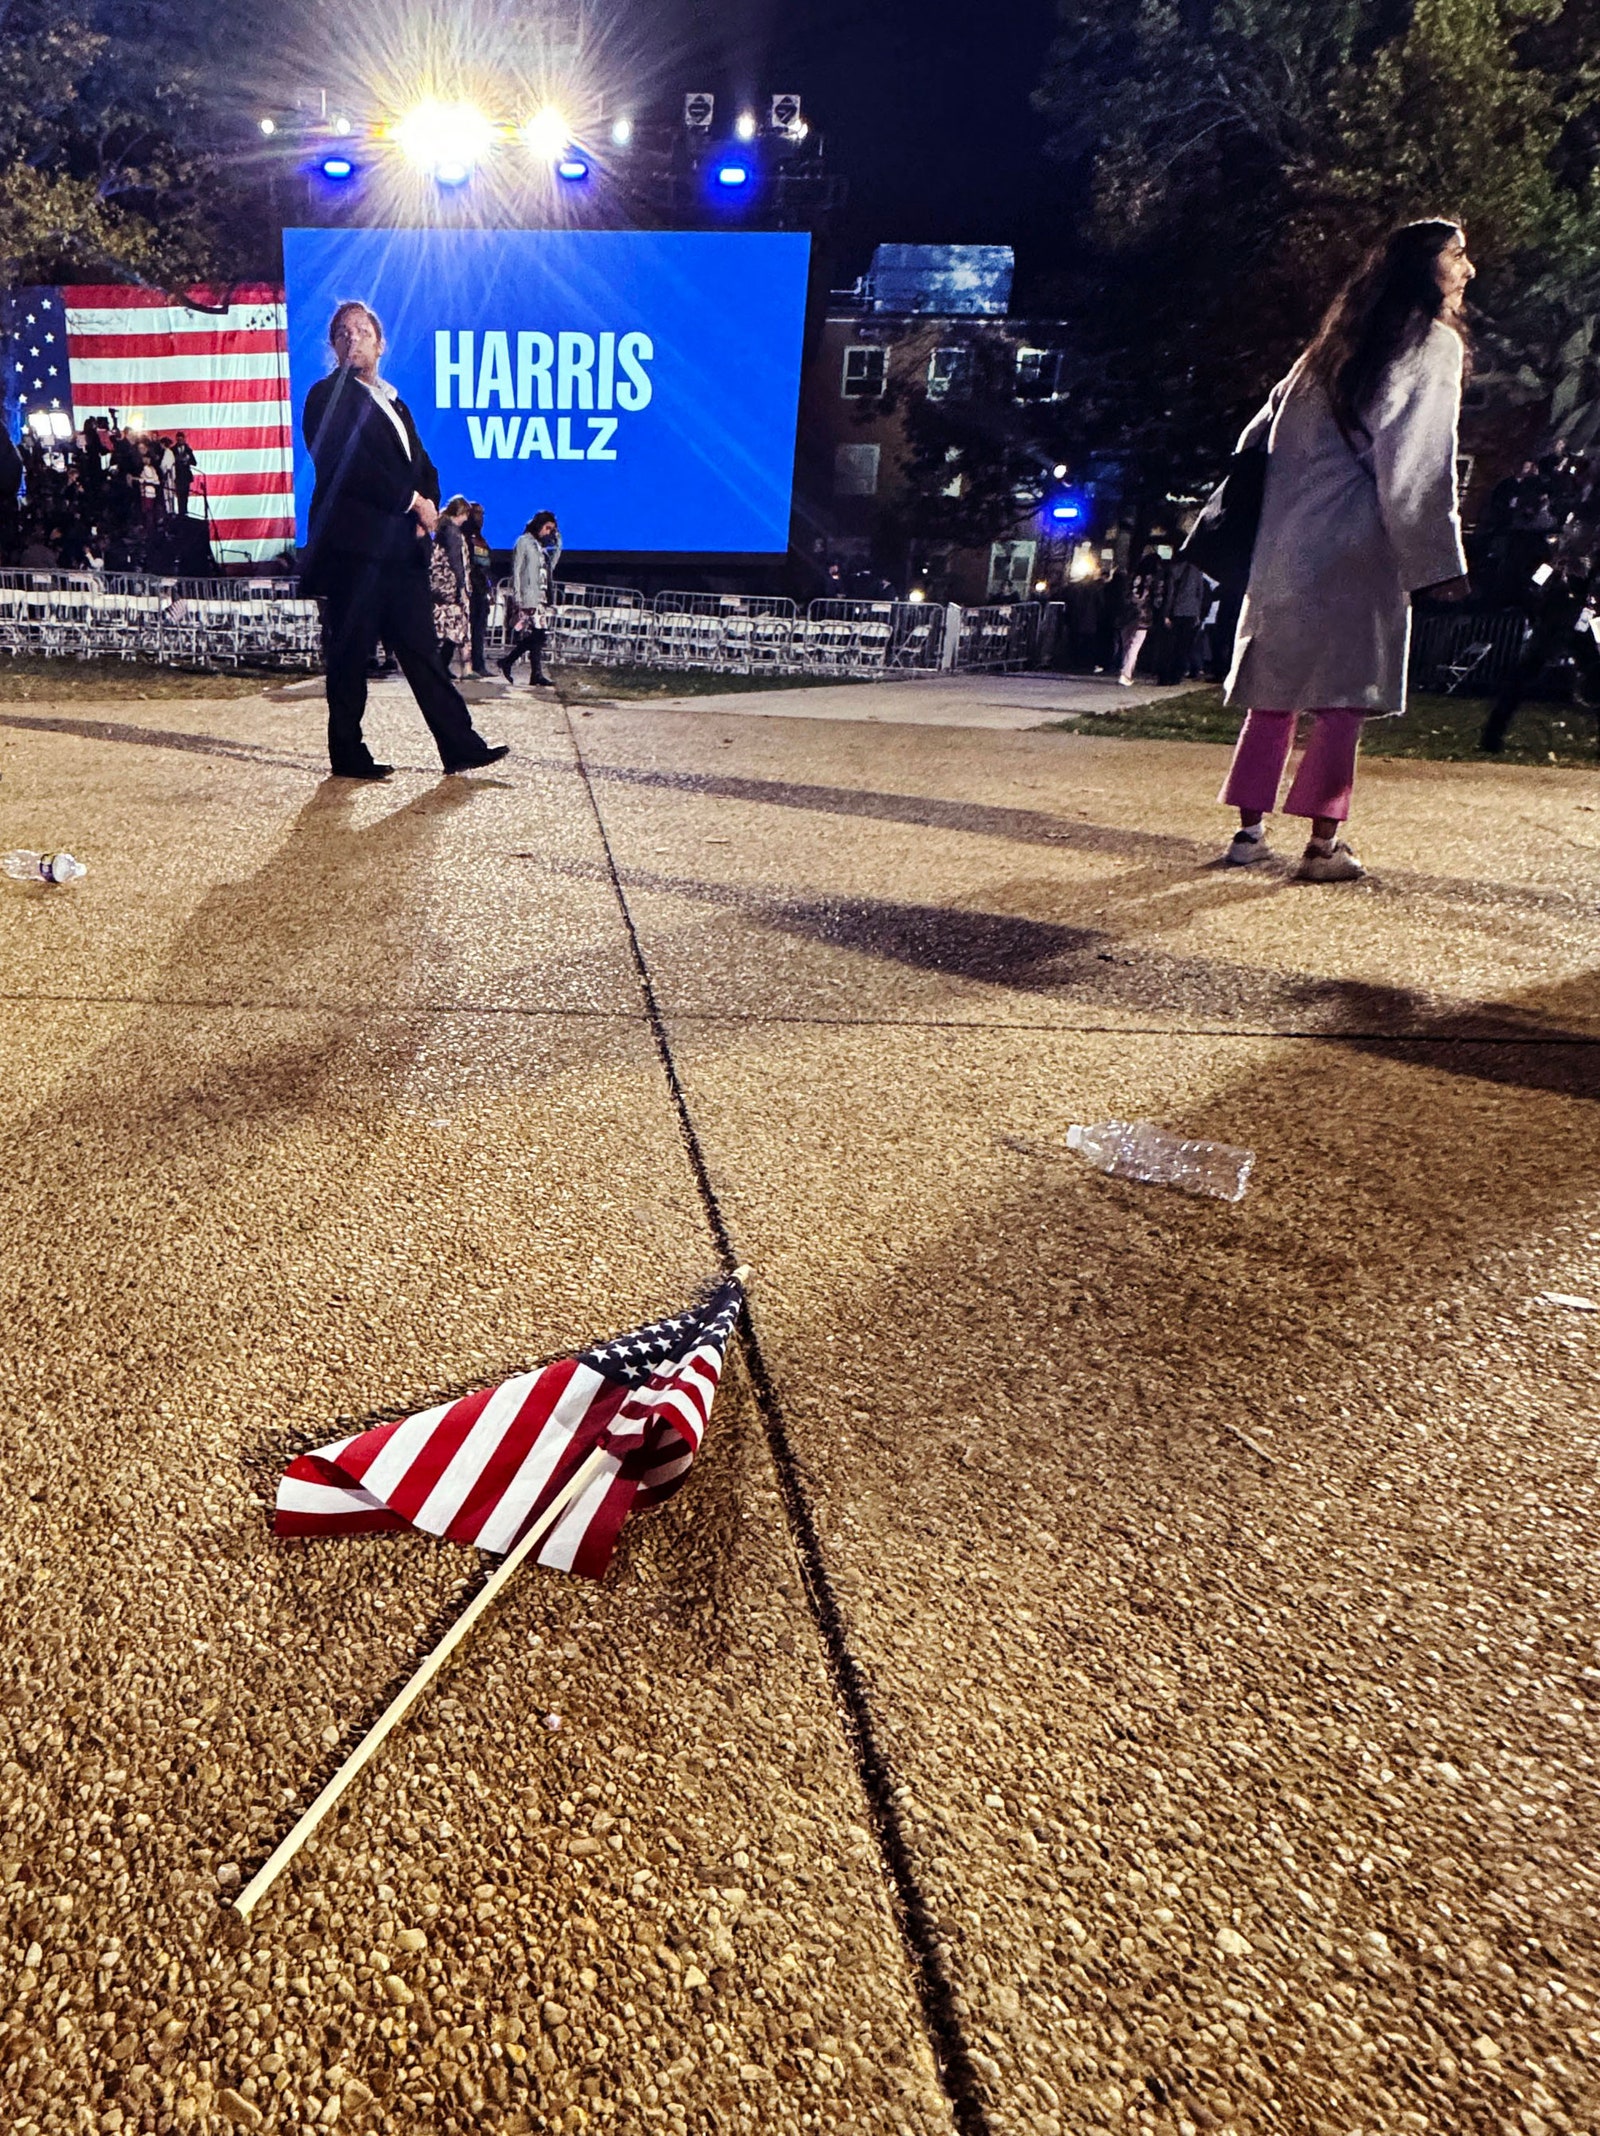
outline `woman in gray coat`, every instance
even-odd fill
[[[1357,880],[1363,867],[1337,835],[1349,812],[1357,747],[1365,718],[1404,712],[1411,598],[1418,592],[1459,600],[1468,590],[1456,494],[1457,431],[1465,356],[1461,301],[1474,273],[1459,226],[1437,220],[1409,224],[1378,246],[1331,306],[1317,337],[1239,439],[1240,451],[1265,441],[1268,452],[1263,508],[1227,686],[1227,703],[1249,707],[1220,800],[1240,810],[1240,828],[1224,858],[1241,866],[1267,857],[1262,817],[1274,807],[1300,712],[1314,712],[1315,723],[1284,808],[1311,821],[1311,837],[1296,873],[1302,880]]]
[[[512,571],[510,649],[498,664],[503,677],[510,683],[515,661],[524,654],[530,656],[530,686],[546,686],[549,679],[543,669],[543,651],[552,623],[556,597],[555,572],[562,546],[555,514],[545,511],[534,514],[514,547]]]

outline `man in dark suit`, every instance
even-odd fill
[[[382,327],[367,305],[354,301],[338,306],[328,331],[339,369],[310,388],[303,411],[303,432],[317,472],[300,578],[307,591],[324,596],[323,629],[330,762],[334,776],[381,780],[393,767],[375,763],[362,735],[369,663],[380,637],[398,660],[437,745],[447,774],[476,769],[507,755],[507,745],[492,747],[475,731],[466,703],[448,676],[434,626],[427,537],[438,521],[439,479],[404,404],[377,372],[383,346]]]

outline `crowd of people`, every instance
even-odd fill
[[[1138,669],[1164,684],[1203,678],[1220,679],[1231,647],[1231,631],[1219,627],[1219,590],[1195,564],[1165,542],[1145,550],[1130,568],[1116,570],[1110,576],[1069,580],[1062,597],[1064,623],[1059,656],[1066,668],[1083,673],[1115,673],[1120,684],[1131,687]]]
[[[164,563],[171,550],[171,521],[190,517],[197,472],[196,456],[184,432],[159,436],[116,424],[109,418],[90,417],[72,438],[44,440],[29,427],[17,445],[6,435],[0,447],[0,561],[9,567],[139,571],[158,550]]]

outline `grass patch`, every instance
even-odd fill
[[[1488,699],[1413,693],[1405,718],[1369,720],[1361,745],[1367,756],[1453,761],[1484,761],[1476,746],[1488,708]],[[1203,687],[1147,705],[1134,705],[1105,714],[1077,714],[1049,723],[1051,729],[1132,739],[1167,739],[1232,744],[1238,731],[1240,712],[1224,708],[1220,688]],[[1522,706],[1512,727],[1502,761],[1594,767],[1596,763],[1596,714],[1570,704],[1528,701]]]
[[[832,675],[736,674],[696,670],[676,671],[645,666],[609,667],[586,667],[559,669],[561,693],[575,701],[587,698],[626,701],[782,691],[853,683],[870,687],[870,678]]]
[[[0,658],[0,703],[141,701],[256,696],[272,683],[290,679],[278,671],[212,673],[161,666],[151,663],[104,658],[76,659],[8,658]]]

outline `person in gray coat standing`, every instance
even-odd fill
[[[543,668],[543,651],[553,619],[555,600],[555,572],[562,546],[555,514],[545,511],[532,516],[513,551],[511,643],[507,654],[498,664],[506,681],[511,682],[514,662],[525,653],[529,656],[531,686],[545,686],[549,682]]]
[[[1263,816],[1274,808],[1301,711],[1315,713],[1314,726],[1286,801],[1287,813],[1311,818],[1311,836],[1296,872],[1300,880],[1353,881],[1365,871],[1338,834],[1349,813],[1357,749],[1365,718],[1404,712],[1412,596],[1420,592],[1455,601],[1469,591],[1456,492],[1457,432],[1466,350],[1461,301],[1474,272],[1459,225],[1434,219],[1407,225],[1376,247],[1330,308],[1317,336],[1239,439],[1240,452],[1265,441],[1268,452],[1262,512],[1226,690],[1227,703],[1249,707],[1219,800],[1240,810],[1240,829],[1224,857],[1233,866],[1266,858]]]

